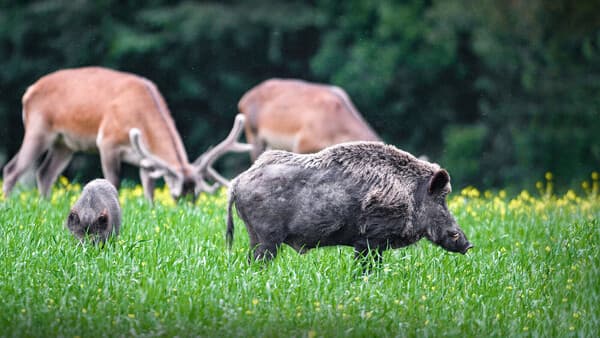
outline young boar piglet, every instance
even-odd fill
[[[86,184],[83,189],[81,195],[72,208],[67,219],[66,226],[82,243],[87,236],[95,243],[104,242],[114,233],[115,236],[119,234],[121,219],[121,210],[118,197],[118,193],[115,187],[106,179],[96,179]]]
[[[415,243],[423,237],[449,251],[465,254],[472,246],[448,209],[445,196],[451,191],[449,174],[437,165],[419,159],[390,145],[377,142],[351,142],[330,147],[314,154],[298,154],[282,151],[267,151],[246,171],[233,180],[229,191],[227,237],[230,246],[233,239],[232,205],[235,204],[239,216],[245,223],[249,236],[254,259],[274,259],[280,244],[285,243],[301,253],[318,246],[345,245],[354,247],[356,256],[361,257],[372,249],[378,261],[383,251],[389,248],[399,248]]]

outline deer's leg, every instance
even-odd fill
[[[12,190],[16,181],[20,175],[13,178],[15,169],[18,159],[18,152],[5,166],[3,170],[3,192],[7,197]]]
[[[252,145],[252,149],[250,151],[250,155],[252,162],[256,161],[256,160],[260,154],[265,151],[266,145],[264,141],[258,135],[253,132],[248,124],[246,124],[245,131],[246,139],[247,143]]]
[[[37,176],[36,174],[38,188],[42,196],[47,197],[49,196],[52,186],[58,176],[65,168],[72,158],[73,151],[64,145],[55,143],[55,145],[50,148],[42,164],[37,171]]]
[[[266,142],[262,139],[258,137],[255,137],[252,143],[252,149],[250,152],[252,161],[254,162],[266,149]]]
[[[102,143],[98,144],[98,147],[100,154],[103,174],[105,179],[106,179],[110,182],[118,189],[120,184],[120,177],[121,155],[117,145],[109,140],[103,140]]]
[[[35,128],[35,126],[31,126],[26,131],[21,147],[18,152],[4,168],[3,171],[3,191],[6,197],[8,196],[21,175],[36,162],[36,161],[49,147],[54,140],[54,135],[48,133],[42,128]]]
[[[154,192],[155,184],[155,179],[152,178],[148,170],[143,168],[140,168],[140,178],[144,192],[145,197],[151,202],[153,201]]]

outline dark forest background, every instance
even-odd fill
[[[559,186],[577,185],[600,167],[600,1],[538,0],[424,1],[317,0],[311,1],[162,1],[71,0],[65,1],[0,1],[0,165],[4,165],[17,151],[23,136],[20,101],[27,86],[43,75],[58,69],[95,64],[136,73],[153,80],[165,95],[191,160],[224,137],[231,127],[239,98],[254,85],[270,77],[292,77],[338,85],[346,89],[360,111],[384,140],[417,155],[424,154],[450,171],[455,187],[470,184],[487,188],[527,186],[551,170]],[[97,156],[78,156],[66,174],[84,180],[101,174]],[[231,175],[249,165],[247,157],[231,156],[219,161],[220,168]],[[128,172],[137,181],[136,171],[130,168]]]

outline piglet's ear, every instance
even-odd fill
[[[106,209],[104,209],[100,214],[97,219],[97,223],[99,228],[102,229],[106,229],[108,226],[108,210]]]
[[[450,177],[446,170],[440,169],[432,176],[429,182],[428,191],[431,194],[438,194],[446,190],[446,186],[450,181]]]
[[[78,226],[80,222],[79,216],[78,215],[76,211],[71,211],[69,214],[67,221],[67,225],[69,229],[72,229]]]

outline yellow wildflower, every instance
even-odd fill
[[[69,185],[69,181],[66,177],[61,175],[59,179],[59,181],[60,185],[65,187]]]

